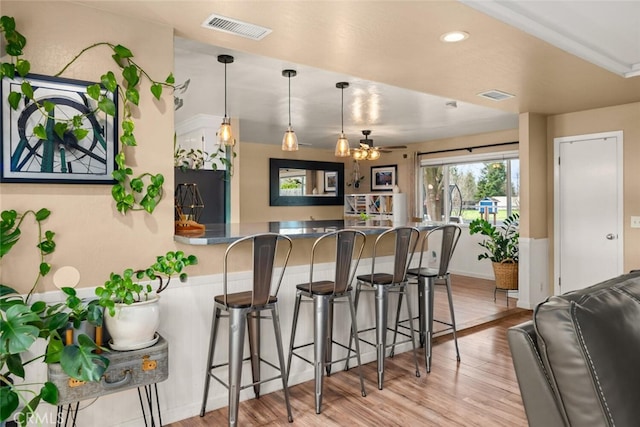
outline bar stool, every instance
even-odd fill
[[[238,426],[238,404],[241,390],[253,386],[259,398],[259,384],[281,378],[289,422],[293,421],[290,404],[277,304],[277,295],[292,248],[292,242],[289,237],[274,233],[262,233],[242,238],[230,244],[225,252],[223,264],[223,294],[214,297],[214,307],[202,405],[200,415],[204,417],[211,378],[215,379],[228,389],[229,409],[228,426]],[[251,249],[253,278],[251,291],[227,293],[228,269],[228,261],[231,253],[237,253],[240,248]],[[261,358],[259,348],[259,328],[260,320],[266,318],[260,314],[266,310],[270,311],[273,324],[279,361],[279,367]],[[213,364],[219,321],[221,317],[229,317],[229,361],[221,364]],[[285,255],[282,263],[280,276],[275,287],[275,291],[271,293],[273,271],[280,242],[283,243]],[[245,386],[241,385],[242,363],[251,360],[254,377],[253,383]],[[259,367],[261,362],[279,371],[279,375],[260,381]],[[250,356],[243,359],[245,323],[249,330]],[[228,382],[226,383],[213,372],[216,368],[228,366]],[[221,315],[222,310],[229,314]]]
[[[393,345],[408,342],[412,343],[416,373],[416,377],[420,377],[415,343],[413,326],[410,322],[410,336],[388,327],[388,297],[390,293],[397,293],[401,296],[406,293],[407,277],[407,270],[411,262],[419,238],[419,229],[412,227],[402,226],[392,228],[379,235],[375,241],[373,249],[371,273],[357,276],[357,284],[355,298],[355,306],[357,311],[361,292],[375,292],[375,327],[360,330],[354,335],[356,339],[375,347],[377,352],[377,373],[378,389],[383,390],[385,358],[386,349]],[[392,238],[395,245],[391,248],[394,254],[392,273],[384,273],[376,271],[376,265],[378,254],[383,250],[382,246],[387,245]],[[376,330],[376,340],[375,344],[360,337],[360,333]],[[386,337],[388,331],[394,331],[394,344],[388,346]],[[406,340],[399,342],[395,342],[395,336],[398,334],[405,336]],[[407,304],[409,318],[413,318],[410,304]]]
[[[344,358],[332,360],[332,345],[335,344],[350,351],[351,342],[349,348],[333,340],[333,304],[339,300],[346,299],[348,303],[351,320],[351,334],[355,334],[357,330],[355,307],[351,294],[351,286],[365,243],[365,235],[361,231],[345,229],[323,235],[313,243],[311,254],[309,282],[296,285],[297,289],[287,367],[289,373],[292,359],[294,355],[304,361],[313,365],[315,370],[315,409],[317,414],[321,413],[324,369],[329,377],[332,364],[348,360],[350,353]],[[300,306],[301,302],[312,302],[314,317],[314,342],[295,346],[295,338]],[[314,280],[314,266],[317,253],[328,253],[330,244],[334,245],[335,259],[335,274],[333,280]],[[362,396],[366,396],[361,368],[360,351],[359,344],[356,340],[355,349]],[[299,354],[297,350],[314,345],[314,360],[312,361]]]
[[[461,228],[453,224],[447,224],[433,229],[424,235],[421,246],[421,252],[418,267],[407,271],[408,276],[417,279],[416,283],[418,288],[420,345],[425,347],[425,359],[426,369],[429,374],[431,368],[433,321],[446,325],[452,330],[458,363],[461,360],[457,341],[455,316],[454,312],[449,269],[449,264],[454,252],[461,233]],[[445,285],[447,293],[450,312],[450,322],[433,319],[435,287],[438,283]],[[438,234],[440,238],[440,247],[438,268],[431,268],[427,266],[427,262],[424,258],[425,253],[430,253],[434,251],[430,248],[429,242],[433,243]],[[398,315],[402,304],[401,295],[398,306]],[[398,321],[396,325],[396,331],[399,324],[407,321]],[[425,278],[428,286],[425,291]]]

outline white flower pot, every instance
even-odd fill
[[[107,330],[111,338],[108,345],[113,349],[119,351],[135,350],[151,346],[158,340],[157,330],[160,322],[160,315],[159,296],[155,296],[146,301],[138,302],[129,305],[116,303],[116,309],[115,316],[109,315],[108,311],[105,311],[104,319]]]

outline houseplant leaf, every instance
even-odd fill
[[[68,345],[64,347],[60,361],[61,366],[64,372],[71,377],[85,381],[99,381],[109,364],[109,360],[105,357],[98,354],[91,353],[99,347],[85,334],[78,335],[78,345]]]
[[[5,312],[6,318],[4,321],[0,321],[0,346],[10,354],[20,353],[27,350],[35,341],[38,337],[40,332],[39,328],[30,323],[39,321],[40,319],[38,315],[31,311],[29,306],[21,304],[10,306]]]

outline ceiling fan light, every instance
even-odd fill
[[[335,156],[338,157],[346,157],[350,156],[350,152],[349,143],[344,133],[341,133],[340,136],[337,141],[335,151]]]
[[[233,136],[229,117],[224,117],[220,127],[217,134],[218,138],[218,142],[220,145],[231,146],[235,146],[235,140]]]
[[[360,149],[354,149],[353,152],[352,157],[356,160],[361,160],[365,159],[366,155],[366,152]]]
[[[367,157],[368,160],[376,160],[380,158],[381,154],[379,150],[375,149],[370,149],[372,150],[369,150]]]
[[[290,125],[285,132],[282,143],[282,148],[281,146],[282,151],[298,151],[298,142],[297,137]]]

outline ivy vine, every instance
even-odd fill
[[[110,70],[100,76],[100,82],[86,87],[87,96],[95,101],[95,108],[86,113],[67,118],[54,117],[53,112],[55,105],[49,101],[40,102],[34,98],[34,90],[28,78],[31,67],[30,62],[23,57],[23,52],[28,40],[17,30],[14,18],[3,15],[0,19],[0,30],[6,42],[6,52],[11,61],[0,63],[0,78],[18,79],[21,83],[19,91],[12,91],[6,96],[11,109],[17,110],[21,101],[35,104],[42,115],[55,122],[53,131],[61,140],[66,133],[70,132],[80,141],[90,132],[83,127],[84,119],[99,111],[116,118],[117,111],[115,103],[107,93],[116,93],[122,105],[121,134],[119,141],[120,149],[115,158],[116,167],[112,175],[115,181],[111,192],[118,211],[125,214],[129,211],[144,210],[151,214],[163,196],[164,175],[145,172],[135,176],[132,168],[127,166],[124,148],[138,145],[134,132],[135,126],[131,110],[132,105],[138,106],[140,99],[139,87],[142,80],[146,80],[151,84],[150,93],[159,101],[165,88],[173,89],[175,81],[172,73],[163,81],[154,80],[147,72],[134,61],[134,55],[127,47],[106,42],[98,42],[83,49],[60,70],[54,77],[59,77],[86,52],[98,48],[106,48],[110,50],[111,56],[120,71],[122,82],[119,86],[115,73]],[[32,129],[36,136],[46,142],[48,138],[44,125],[40,124]]]

